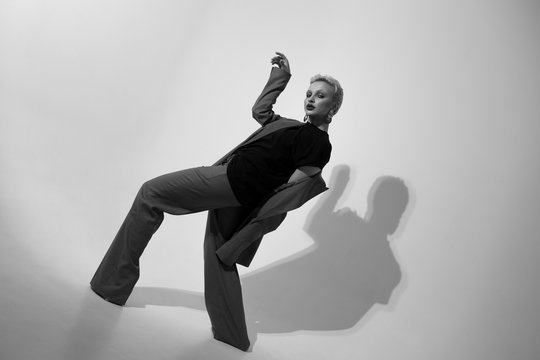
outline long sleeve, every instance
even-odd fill
[[[276,120],[280,116],[273,112],[273,106],[276,102],[277,98],[285,88],[291,76],[289,73],[279,68],[273,67],[271,71],[270,76],[264,88],[252,108],[252,112],[253,118],[263,126]]]

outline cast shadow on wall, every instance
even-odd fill
[[[334,168],[331,176],[329,190],[321,196],[308,216],[304,229],[314,241],[313,245],[299,253],[257,270],[242,277],[242,286],[247,325],[250,332],[250,338],[253,344],[258,333],[285,333],[300,330],[329,331],[350,329],[358,323],[375,303],[388,304],[393,291],[401,280],[401,272],[387,237],[396,231],[409,200],[409,192],[403,181],[397,177],[384,176],[377,179],[369,192],[367,212],[364,219],[355,212],[347,208],[335,210],[337,203],[349,183],[350,166],[342,165]],[[128,306],[143,306],[147,304],[189,307],[204,310],[203,294],[169,289],[136,287]]]
[[[338,166],[333,169],[329,191],[320,197],[310,214],[304,228],[315,243],[300,253],[249,274],[242,279],[247,317],[256,333],[278,333],[299,330],[314,330],[323,331],[348,329],[354,326],[375,303],[387,304],[395,287],[400,283],[401,271],[392,251],[387,236],[395,232],[408,201],[408,191],[401,180],[393,177],[384,177],[377,179],[370,193],[370,202],[366,219],[362,219],[356,212],[347,208],[336,210],[336,205],[349,183],[349,166]]]

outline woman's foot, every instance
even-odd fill
[[[91,286],[92,291],[95,293],[100,297],[108,302],[109,302],[118,306],[123,306],[124,304],[123,302],[116,300],[113,298],[108,298],[102,295],[95,289]]]

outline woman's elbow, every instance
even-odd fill
[[[258,122],[262,122],[260,121],[264,119],[263,118],[262,114],[254,108],[251,111],[251,116]]]
[[[253,119],[254,119],[261,124],[265,123],[266,117],[254,108],[253,110],[252,108],[252,115]]]

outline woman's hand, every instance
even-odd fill
[[[283,70],[290,74],[290,67],[289,62],[285,55],[283,53],[277,52],[276,51],[277,56],[274,56],[271,60],[272,65],[276,65]]]

